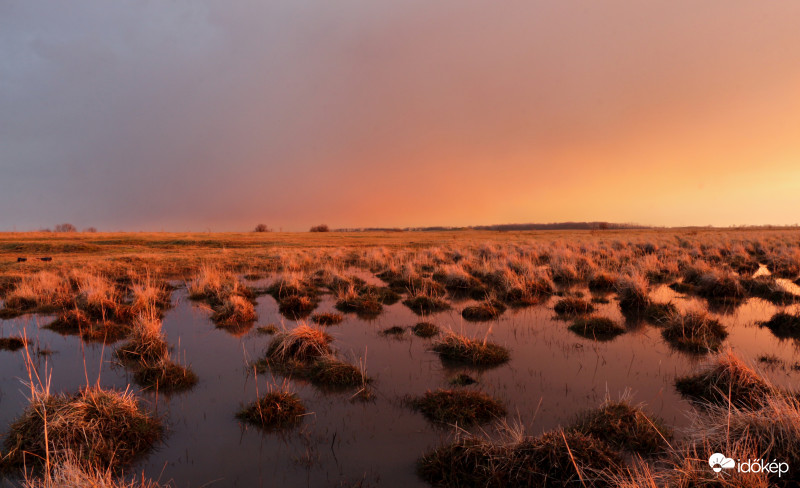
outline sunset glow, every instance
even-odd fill
[[[796,224],[800,197],[800,5],[796,2],[683,1],[635,2],[519,2],[502,5],[472,1],[344,2],[105,2],[84,0],[61,5],[26,1],[3,1],[0,7],[0,230],[36,230],[62,221],[109,230],[248,230],[258,221],[283,230],[302,230],[324,221],[333,227],[458,226],[519,222],[610,221],[672,226]]]

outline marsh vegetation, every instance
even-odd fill
[[[426,233],[410,235],[253,232],[241,235],[13,234],[0,236],[0,360],[2,368],[3,476],[30,486],[91,485],[156,486],[164,471],[178,484],[202,484],[224,475],[250,486],[260,483],[245,466],[268,465],[268,478],[323,484],[336,471],[369,487],[391,470],[404,485],[475,486],[702,486],[713,483],[705,458],[711,450],[800,462],[798,398],[798,274],[800,270],[800,235],[794,231],[612,231],[563,233]],[[786,479],[730,477],[731,486],[764,486],[798,481],[792,472]],[[21,378],[34,388],[12,402]],[[385,450],[399,440],[409,448],[394,456]],[[52,261],[16,259],[45,252]],[[139,470],[146,476],[134,480],[126,474]],[[209,439],[227,447],[215,452]]]

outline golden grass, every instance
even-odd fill
[[[34,390],[29,405],[20,417],[12,423],[4,441],[4,464],[16,467],[43,463],[51,452],[67,451],[75,455],[82,465],[104,469],[126,464],[153,447],[161,436],[163,430],[159,420],[145,412],[130,390],[123,391],[109,390],[94,386],[85,388],[74,394],[50,394],[43,391]]]

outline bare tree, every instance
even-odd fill
[[[56,231],[54,232],[75,232],[77,231],[76,227],[72,224],[68,223],[63,223],[55,226],[54,230]]]
[[[272,229],[271,229],[265,224],[262,223],[255,226],[254,232],[272,232]]]
[[[327,224],[321,224],[317,225],[310,228],[310,232],[329,232],[330,230]]]

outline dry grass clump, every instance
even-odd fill
[[[28,341],[22,337],[15,336],[13,337],[0,338],[0,350],[16,351],[26,346]]]
[[[336,389],[343,388],[351,388],[361,386],[365,386],[372,381],[366,374],[363,369],[346,362],[340,360],[332,355],[327,355],[315,360],[306,371],[303,375],[301,371],[300,376],[306,378],[314,385],[319,387]]]
[[[696,402],[724,406],[730,404],[738,407],[759,408],[767,397],[780,395],[779,391],[743,361],[737,357],[729,350],[712,359],[705,368],[697,373],[677,378],[675,382],[676,389],[683,395]]]
[[[291,361],[308,362],[330,354],[332,350],[330,346],[333,338],[322,330],[305,325],[301,325],[291,330],[282,332],[276,335],[267,350],[266,356],[268,360],[283,363]]]
[[[666,323],[679,312],[675,304],[671,302],[662,303],[650,301],[645,308],[641,316],[650,322],[657,325],[662,325]]]
[[[204,300],[213,310],[212,319],[218,327],[231,331],[235,333],[248,329],[257,318],[254,306],[255,294],[251,289],[244,285],[231,273],[209,265],[204,265],[192,281],[187,286],[190,298],[194,300]]]
[[[52,312],[72,302],[72,292],[69,282],[57,274],[49,271],[40,271],[33,274],[23,276],[13,289],[5,297],[3,308],[0,312],[0,318],[8,318],[31,312]]]
[[[624,333],[626,329],[611,319],[606,317],[591,316],[591,317],[577,317],[569,327],[570,330],[580,336],[599,341],[608,341]]]
[[[76,307],[68,309],[62,311],[55,320],[46,326],[46,328],[63,335],[78,335],[84,340],[90,342],[102,342],[110,344],[118,341],[126,337],[131,332],[131,327],[127,323],[123,323],[101,320],[100,321],[93,319],[82,309]]]
[[[740,282],[738,275],[734,273],[721,270],[715,269],[701,275],[696,281],[696,293],[710,301],[723,302],[735,302],[741,300],[745,297],[746,293],[745,289]]]
[[[776,250],[766,257],[766,264],[773,275],[792,280],[796,279],[800,273],[800,250],[795,246]]]
[[[487,299],[476,305],[470,306],[463,309],[461,314],[464,319],[470,321],[485,321],[494,320],[500,317],[507,307],[497,300]]]
[[[295,426],[301,422],[306,410],[300,398],[294,393],[282,389],[269,392],[257,400],[241,409],[235,416],[239,419],[265,429],[277,429]]]
[[[673,314],[669,319],[662,333],[663,338],[673,347],[682,351],[694,353],[704,353],[717,351],[728,334],[724,326],[717,320],[711,317],[707,312],[698,309],[684,313]]]
[[[426,338],[430,338],[438,335],[440,330],[438,326],[432,323],[428,322],[419,322],[412,327],[413,334],[419,337]]]
[[[649,283],[646,277],[638,273],[633,273],[619,279],[616,284],[616,290],[621,311],[626,314],[641,314],[651,302],[649,295]]]
[[[554,293],[555,286],[548,268],[535,266],[531,262],[516,260],[504,264],[498,263],[499,269],[492,269],[493,265],[485,262],[482,270],[474,270],[482,280],[500,300],[512,306],[521,307],[533,305],[541,302],[543,298]],[[471,296],[476,299],[483,299],[487,294],[485,289],[475,289]]]
[[[603,270],[597,270],[592,276],[588,282],[588,286],[590,290],[598,292],[610,292],[615,290],[618,278],[613,274]]]
[[[312,322],[324,326],[328,326],[340,324],[344,318],[341,314],[335,313],[320,313],[314,314],[311,317]]]
[[[482,392],[467,390],[449,390],[439,389],[434,391],[428,391],[422,396],[409,399],[408,402],[411,407],[424,415],[429,421],[448,424],[455,424],[461,426],[467,426],[486,423],[504,417],[507,412],[502,403]]]
[[[198,383],[198,376],[188,367],[172,362],[168,356],[160,358],[156,361],[141,363],[136,371],[134,375],[134,380],[143,387],[156,390],[163,393],[168,393],[184,391],[191,389]]]
[[[791,304],[797,302],[800,298],[792,293],[786,290],[771,276],[759,276],[751,278],[742,278],[741,283],[743,287],[750,296],[761,298],[779,306]]]
[[[730,446],[738,444],[746,448],[746,455],[738,459],[763,459],[767,462],[774,461],[788,463],[788,470],[779,477],[777,473],[767,473],[766,477],[770,482],[769,486],[797,486],[800,481],[800,473],[796,468],[800,463],[800,403],[797,399],[783,396],[766,396],[760,408],[749,408],[733,406],[712,406],[705,411],[702,418],[698,417],[693,428],[694,442],[707,448],[709,452],[721,452],[726,453]]]
[[[12,466],[37,465],[45,461],[49,452],[70,451],[84,465],[103,469],[124,465],[150,449],[161,436],[163,430],[160,421],[144,412],[131,391],[107,390],[96,386],[86,388],[73,395],[62,394],[52,395],[38,391],[33,393],[30,403],[20,418],[12,423],[4,441],[5,458],[4,463]]]
[[[208,265],[203,265],[195,276],[187,285],[190,298],[196,300],[206,300],[210,303],[216,302],[220,302],[237,288],[237,283],[235,277],[230,273],[224,271],[216,266]]]
[[[307,380],[318,387],[335,389],[350,388],[360,386],[364,387],[372,381],[366,374],[363,363],[358,367],[340,360],[335,356],[331,347],[332,337],[320,330],[305,325],[301,325],[292,330],[277,334],[268,348],[265,358],[256,363],[256,369],[261,372],[271,369],[280,374]]]
[[[306,317],[316,309],[318,303],[316,299],[311,296],[305,295],[289,295],[279,300],[279,312],[290,319],[296,320]]]
[[[767,488],[776,486],[765,473],[740,472],[736,469],[727,469],[718,474],[709,467],[709,453],[722,452],[736,460],[758,459],[761,455],[747,438],[732,440],[725,445],[723,450],[704,441],[691,442],[671,450],[666,458],[655,464],[655,468],[640,459],[636,459],[633,463],[618,473],[613,473],[608,476],[609,483],[616,488]]]
[[[434,344],[433,350],[438,353],[443,360],[480,366],[495,366],[507,362],[510,358],[509,350],[499,345],[484,340],[482,341],[455,334],[451,332]]]
[[[235,331],[250,326],[258,318],[254,306],[252,302],[243,296],[234,294],[228,296],[219,304],[214,307],[214,311],[211,318],[219,328],[230,329]]]
[[[432,275],[432,279],[442,284],[452,294],[456,296],[471,296],[478,295],[486,292],[486,286],[474,276],[473,276],[460,264],[449,264],[441,267]]]
[[[619,454],[601,440],[575,432],[557,430],[532,438],[518,434],[509,440],[493,442],[482,437],[461,435],[453,442],[426,454],[418,462],[418,473],[426,481],[436,486],[497,488],[524,487],[587,487],[602,488],[614,486],[607,481],[609,474],[620,472],[623,462]]]
[[[279,305],[279,311],[288,318],[295,319],[306,317],[317,307],[318,303],[317,292],[316,288],[310,285],[302,274],[285,274],[268,288],[267,292],[275,298]]]
[[[422,286],[418,287],[412,287],[409,291],[409,297],[402,302],[405,305],[418,315],[421,315],[448,310],[450,307],[449,303],[443,298],[443,293],[429,286]]]
[[[672,437],[671,429],[665,426],[660,419],[649,417],[640,406],[631,404],[628,398],[623,398],[618,401],[607,399],[599,408],[586,411],[579,415],[570,428],[571,430],[602,439],[615,448],[642,455],[652,455],[665,451],[669,446],[669,441]]]
[[[594,306],[589,301],[576,297],[567,297],[559,300],[554,306],[554,310],[559,316],[566,317],[570,317],[589,314],[594,311]]]
[[[112,468],[104,469],[82,465],[79,459],[73,454],[67,453],[52,457],[49,472],[44,472],[39,478],[26,473],[26,476],[22,483],[22,488],[166,488],[171,485],[163,485],[143,477],[130,479],[123,476],[116,476]]]
[[[168,354],[169,348],[162,329],[162,322],[156,313],[152,310],[142,313],[134,320],[131,333],[128,341],[117,349],[115,353],[120,360],[131,363],[137,363],[142,362],[149,363],[156,362]]]
[[[778,312],[771,317],[768,321],[763,322],[759,322],[758,326],[768,328],[778,339],[800,339],[800,313],[796,313]]]
[[[337,301],[335,305],[336,309],[346,313],[352,312],[363,318],[373,318],[378,316],[383,310],[383,305],[376,294],[369,293],[352,285],[345,288],[341,289],[336,293]]]

